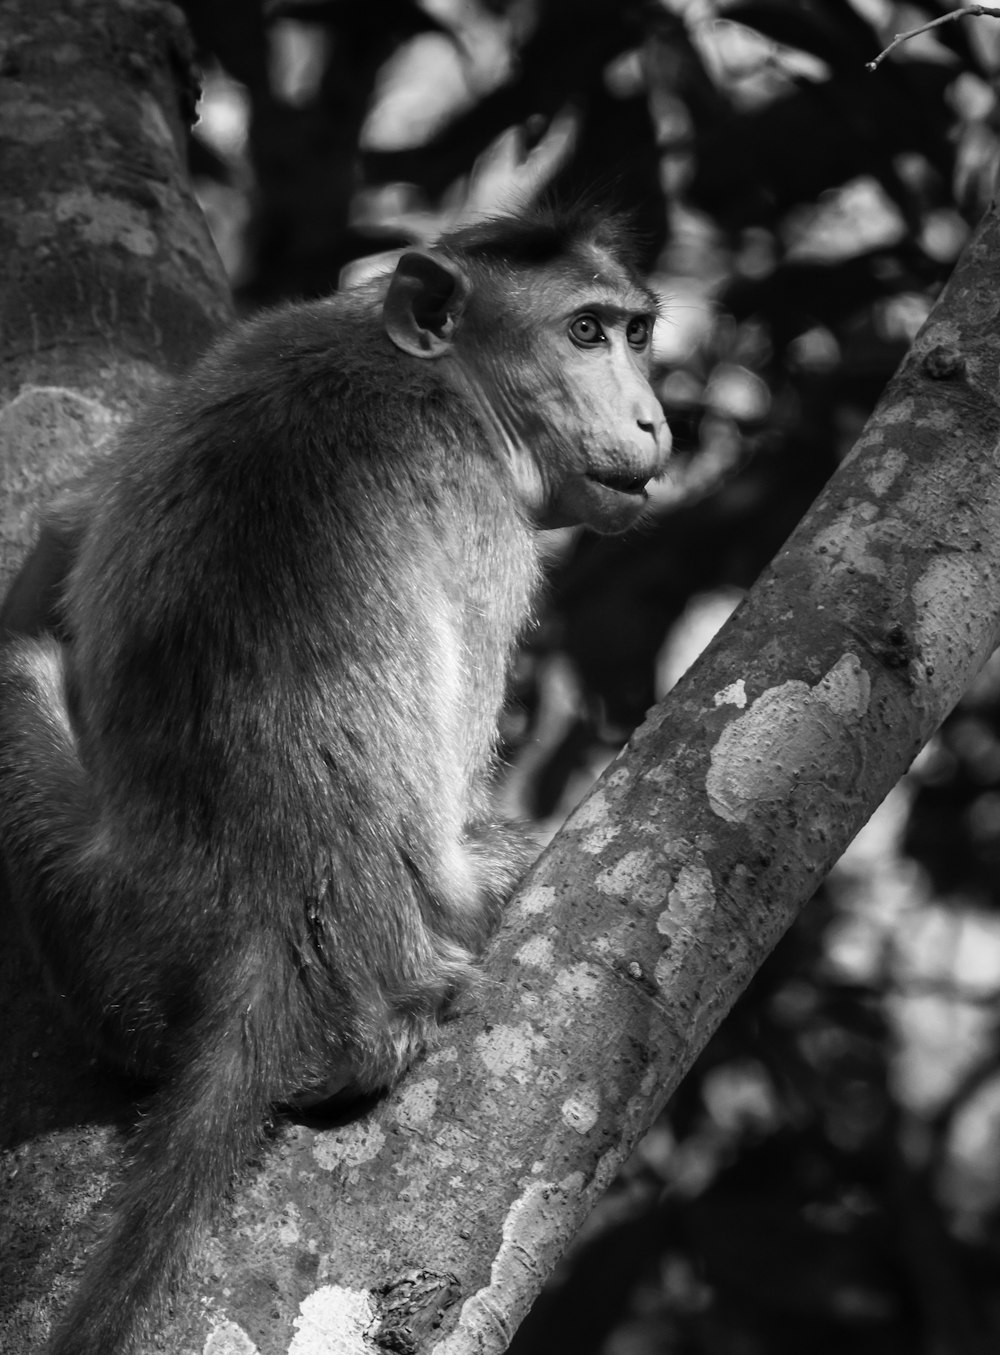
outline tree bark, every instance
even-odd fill
[[[656,709],[529,874],[488,960],[489,979],[476,1011],[453,1025],[395,1094],[368,1116],[335,1129],[286,1122],[197,1259],[156,1348],[182,1355],[266,1355],[389,1350],[446,1355],[500,1353],[575,1230],[795,913],[952,706],[999,638],[1000,415],[995,390],[1000,361],[1000,219],[990,211],[850,458],[723,632],[664,704]],[[0,10],[21,54],[0,84],[22,130],[8,140],[0,228],[26,251],[10,285],[38,290],[6,304],[3,374],[13,399],[2,412],[5,547],[22,548],[27,506],[73,465],[76,444],[102,440],[147,376],[197,348],[225,309],[209,248],[180,186],[169,125],[174,103],[167,66],[177,35],[160,6],[123,1],[59,13],[35,2]],[[132,1114],[123,1091],[55,1030],[23,954],[4,944],[0,1018],[9,1034],[0,1114],[9,1148],[3,1173],[13,1186],[0,1289],[0,1347],[13,1353],[33,1348],[100,1224],[99,1200],[121,1157],[118,1129]],[[21,417],[22,382],[66,385],[39,426]],[[70,91],[61,72],[86,59],[86,80]],[[47,286],[17,281],[42,264],[54,271]],[[108,177],[83,167],[95,140]],[[123,53],[144,52],[141,72]]]
[[[38,502],[79,468],[81,456],[102,445],[152,382],[189,363],[231,313],[227,284],[184,171],[185,124],[192,118],[197,89],[186,30],[178,9],[156,0],[102,0],[89,7],[49,0],[0,0],[0,232],[3,266],[0,294],[0,391],[3,447],[0,564],[8,574],[28,543]]]
[[[184,172],[185,130],[197,94],[189,44],[180,11],[152,0],[97,0],[81,5],[58,0],[0,0],[0,566],[5,586],[33,538],[36,509],[93,454],[99,454],[151,384],[190,361],[231,313],[228,286]],[[128,1122],[131,1103],[70,1034],[54,1024],[34,965],[20,947],[4,897],[0,909],[0,1126],[6,1196],[0,1209],[0,1350],[13,1355],[36,1350],[52,1306],[68,1293],[69,1271],[94,1238],[94,1227],[79,1227],[102,1193],[119,1159],[119,1141],[108,1126]]]

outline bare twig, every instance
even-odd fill
[[[939,26],[964,17],[987,17],[1000,18],[1000,8],[981,4],[973,4],[964,6],[910,30],[895,35],[889,45],[873,60],[865,64],[868,71],[875,71],[881,63],[895,47],[912,38]]]

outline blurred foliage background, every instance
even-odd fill
[[[205,96],[190,147],[191,169],[242,308],[329,291],[369,269],[370,257],[551,188],[568,195],[596,191],[633,213],[667,311],[657,339],[657,382],[678,447],[674,473],[648,526],[620,540],[557,533],[548,593],[521,661],[507,725],[507,804],[549,834],[654,701],[670,687],[785,538],[846,452],[936,296],[992,191],[998,152],[1000,25],[986,17],[948,23],[897,48],[874,74],[865,67],[895,34],[947,13],[948,4],[838,0],[184,0],[205,73]],[[1000,1341],[1000,670],[994,659],[963,705],[873,821],[776,952],[629,1165],[513,1343],[512,1351],[614,1355],[827,1352],[984,1355]]]

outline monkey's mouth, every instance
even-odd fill
[[[587,472],[587,478],[605,488],[614,492],[642,498],[646,497],[646,485],[651,477],[647,475],[641,476],[635,476],[623,474]]]

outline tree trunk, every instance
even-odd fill
[[[0,423],[0,561],[5,586],[32,539],[37,507],[92,454],[99,454],[149,385],[191,361],[230,314],[229,290],[184,171],[185,124],[192,114],[196,89],[187,34],[178,10],[149,0],[102,0],[75,5],[59,0],[6,0],[0,6]],[[71,1269],[94,1239],[93,1227],[81,1227],[119,1161],[119,1139],[108,1126],[128,1122],[132,1104],[53,1017],[34,966],[19,945],[4,897],[0,919],[0,1131],[7,1196],[0,1211],[0,1351],[14,1355],[36,1350],[53,1303],[65,1299]]]
[[[529,874],[489,959],[490,982],[476,1012],[453,1025],[394,1095],[370,1115],[338,1129],[286,1123],[200,1254],[159,1342],[175,1355],[266,1355],[385,1350],[461,1355],[501,1352],[576,1228],[803,902],[961,694],[998,639],[1000,417],[994,392],[1000,363],[1000,221],[991,211],[849,460],[724,631],[661,708],[657,708]],[[9,103],[2,228],[21,249],[4,305],[4,374],[11,394],[26,383],[63,383],[57,392],[16,394],[0,415],[4,447],[4,541],[10,557],[25,544],[27,509],[118,421],[147,376],[193,353],[224,312],[218,270],[178,178],[168,66],[178,38],[164,8],[105,0],[62,15],[37,0],[13,23],[0,94]],[[116,1165],[132,1102],[53,1025],[33,972],[12,941],[2,947],[4,1176],[13,1183],[0,1285],[0,1345],[14,1354],[33,1348],[101,1222],[96,1206]]]

